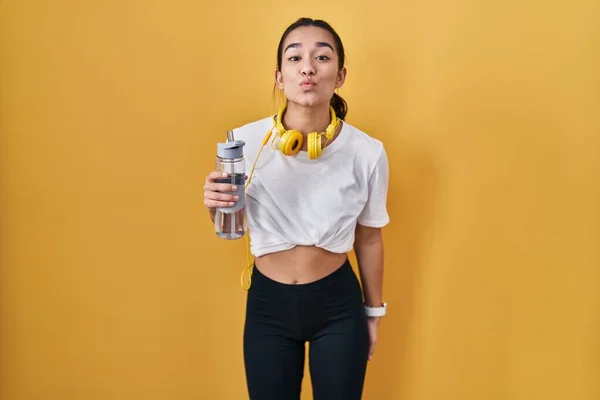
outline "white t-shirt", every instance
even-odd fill
[[[346,253],[352,250],[354,243],[354,234],[357,223],[370,227],[384,227],[389,221],[386,205],[389,176],[388,159],[382,142],[366,134],[348,123],[343,122],[341,131],[335,140],[324,148],[319,159],[309,160],[307,151],[300,151],[296,156],[286,156],[278,150],[279,137],[275,138],[272,149],[271,143],[276,133],[275,128],[270,140],[264,147],[258,159],[250,183],[246,189],[246,204],[247,222],[250,234],[251,253],[257,257],[270,253],[290,249],[298,245],[308,246],[312,245],[337,253]],[[274,125],[271,116],[234,129],[235,139],[245,141],[244,154],[248,176],[265,135]]]

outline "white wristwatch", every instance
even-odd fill
[[[387,303],[384,302],[381,307],[372,307],[364,306],[367,317],[380,317],[386,315],[387,309]]]

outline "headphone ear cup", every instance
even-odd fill
[[[321,155],[322,150],[321,145],[321,135],[315,132],[308,134],[308,153],[309,159],[316,159],[320,157]]]
[[[280,139],[279,147],[281,152],[285,155],[290,156],[296,155],[300,150],[302,146],[303,142],[303,134],[296,130],[288,130],[283,133]]]

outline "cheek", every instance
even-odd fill
[[[331,67],[333,68],[328,68],[323,74],[323,78],[334,85],[339,79],[339,72],[337,68],[335,67]]]
[[[299,74],[292,72],[288,68],[288,71],[282,73],[281,78],[281,86],[283,90],[287,93],[291,95],[296,92],[301,92],[302,90],[299,84],[301,77]]]
[[[284,85],[288,83],[290,80],[290,73],[289,68],[284,68],[280,71],[279,75],[278,80],[279,83]]]
[[[282,75],[283,82],[287,83],[292,81],[295,77],[295,75],[292,70],[288,68]]]

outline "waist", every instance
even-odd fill
[[[340,266],[346,262],[348,257],[346,253],[334,253],[315,246],[296,246],[291,249],[267,254],[256,258],[255,261],[255,267],[265,276],[275,281],[286,284],[305,284],[317,281],[337,270]]]

